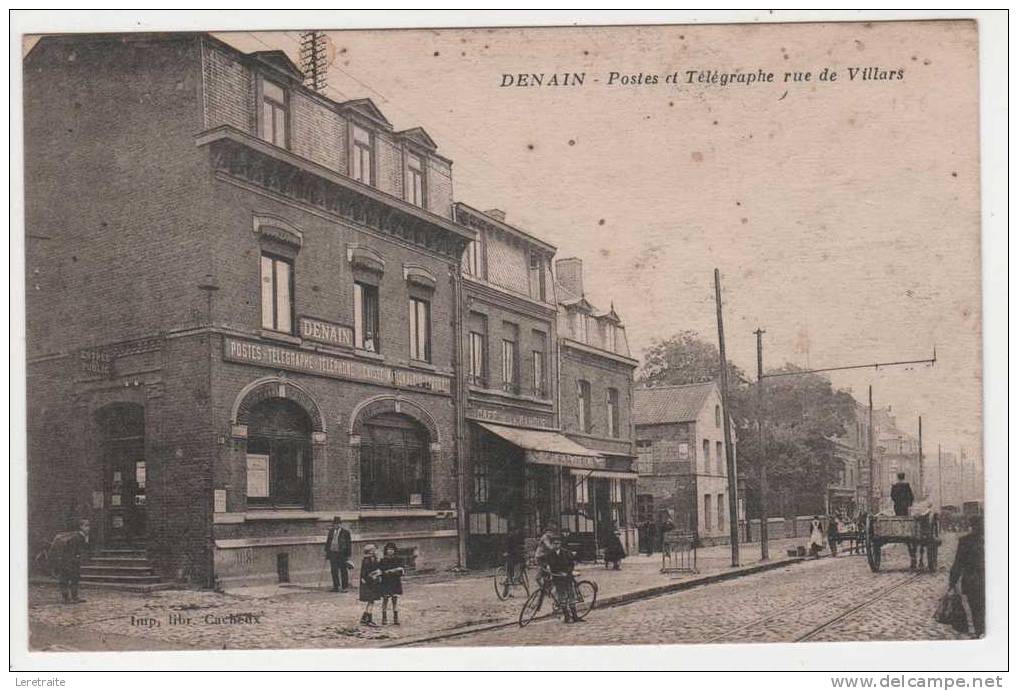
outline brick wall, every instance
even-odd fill
[[[633,441],[632,414],[633,398],[632,367],[606,358],[573,349],[564,344],[560,349],[561,355],[561,404],[560,411],[562,426],[567,434],[584,434],[608,440],[608,430],[606,394],[608,388],[615,388],[619,393],[619,435],[615,443],[624,444],[628,448]],[[579,402],[576,383],[580,378],[590,382],[591,400],[591,423],[589,432],[579,429],[578,414]]]
[[[311,160],[337,172],[346,173],[348,157],[347,146],[347,124],[345,119],[332,109],[303,93],[294,90],[290,99],[293,120],[291,132],[292,149],[295,154]]]
[[[429,157],[427,175],[427,192],[428,210],[434,213],[447,218],[453,218],[453,191],[452,168],[449,162],[433,157]]]
[[[204,112],[206,129],[225,124],[233,126],[245,132],[254,133],[256,124],[255,93],[253,74],[250,69],[231,54],[209,42],[203,40]]]

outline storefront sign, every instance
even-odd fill
[[[550,416],[544,417],[533,415],[520,414],[499,410],[473,406],[468,409],[467,416],[473,419],[494,422],[519,427],[546,429],[554,429]]]
[[[299,322],[300,335],[303,339],[342,347],[353,347],[353,329],[347,326],[328,322],[308,317],[300,317]]]
[[[551,465],[590,470],[603,470],[606,466],[604,457],[585,456],[534,450],[526,450],[526,462],[544,465]]]
[[[450,381],[447,377],[360,361],[352,358],[345,358],[229,338],[224,341],[224,359],[229,361],[260,365],[268,368],[290,370],[340,379],[347,379],[392,385],[448,394],[451,390]]]

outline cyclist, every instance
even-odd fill
[[[561,537],[554,534],[551,538],[551,549],[544,557],[546,569],[556,592],[556,598],[563,612],[565,623],[578,623],[582,620],[577,616],[576,607],[577,598],[574,569],[575,563],[573,554],[563,547]]]

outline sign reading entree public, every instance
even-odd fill
[[[224,340],[224,360],[252,364],[328,377],[378,383],[385,383],[407,388],[419,389],[446,394],[451,392],[450,380],[444,376],[361,361],[354,358],[346,358],[231,338]]]

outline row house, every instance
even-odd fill
[[[552,247],[506,224],[498,212],[481,212],[453,201],[452,164],[422,127],[397,131],[370,99],[336,102],[303,86],[301,73],[282,51],[244,53],[205,33],[42,37],[24,59],[25,107],[29,539],[34,550],[73,518],[90,518],[98,547],[141,550],[161,578],[219,585],[311,579],[319,572],[325,529],[334,515],[347,521],[356,543],[396,541],[411,569],[440,569],[471,562],[470,551],[485,552],[510,521],[532,534],[557,513],[540,503],[531,468],[614,470],[606,454],[626,445],[576,441],[563,434],[559,403],[560,347]],[[500,498],[499,461],[489,457],[488,445],[519,449],[507,462],[514,485]]]

